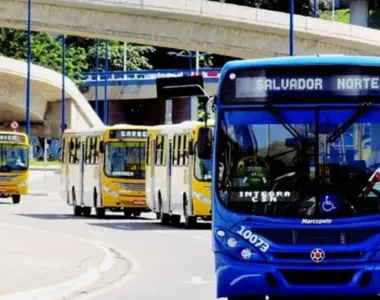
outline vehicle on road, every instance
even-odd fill
[[[380,57],[340,56],[291,57],[228,62],[222,70],[216,100],[216,121],[212,146],[215,162],[212,174],[213,242],[218,298],[225,297],[229,300],[275,298],[279,296],[301,296],[305,299],[312,296],[374,296],[380,293],[380,109]],[[206,130],[204,136],[198,136],[198,153],[201,159],[211,159],[212,132]],[[346,147],[347,133],[352,135],[350,147]]]
[[[7,198],[11,197],[14,204],[20,203],[21,195],[25,195],[28,193],[29,183],[29,140],[27,135],[23,133],[4,131],[0,131],[0,198]]]
[[[173,124],[153,126],[148,130],[146,165],[147,202],[150,209],[155,212],[163,224],[169,224],[178,225],[183,217],[187,228],[193,228],[197,223],[198,219],[211,220],[211,184],[212,158],[204,159],[200,159],[196,151],[196,147],[199,135],[205,128],[205,123],[196,121],[186,121],[179,124]],[[209,120],[207,129],[213,128],[214,122]]]
[[[145,152],[148,126],[121,125],[107,126],[83,131],[65,130],[63,137],[62,165],[61,176],[62,196],[68,204],[73,206],[74,215],[78,216],[82,215],[87,216],[91,215],[92,208],[94,208],[98,217],[104,217],[106,211],[123,212],[126,217],[138,217],[143,212],[148,212],[145,193]]]

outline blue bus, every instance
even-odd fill
[[[327,55],[274,58],[228,62],[223,68],[216,98],[216,122],[214,131],[206,128],[202,133],[202,143],[198,143],[198,155],[204,159],[213,156],[215,161],[212,178],[212,228],[218,298],[225,297],[230,300],[275,298],[287,296],[293,297],[328,296],[374,296],[380,293],[380,62],[380,58],[370,57]]]

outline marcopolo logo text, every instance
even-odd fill
[[[332,219],[302,219],[302,224],[320,225],[321,224],[330,224],[332,223]]]

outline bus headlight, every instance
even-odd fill
[[[242,250],[241,253],[242,258],[246,259],[247,260],[251,258],[252,257],[252,253],[250,249],[246,248]]]
[[[119,195],[119,194],[110,188],[105,186],[103,186],[103,190],[107,193],[113,197],[118,197]]]
[[[18,183],[17,187],[20,187],[18,188],[25,186],[27,183],[27,181],[20,181],[22,182]]]
[[[226,235],[225,232],[226,231],[221,230],[217,230],[216,234],[220,237],[224,237]]]
[[[237,246],[237,241],[234,237],[230,237],[229,239],[228,237],[227,243],[228,247],[233,248]]]

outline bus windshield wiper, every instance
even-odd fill
[[[354,124],[361,116],[373,108],[371,103],[365,103],[350,117],[333,133],[327,138],[327,142],[329,143],[334,142],[347,130],[348,130],[350,126]]]
[[[269,104],[266,104],[266,106],[268,110],[284,127],[297,141],[304,145],[308,145],[309,144],[307,139],[302,136],[294,127],[289,124],[289,123],[283,115],[281,115],[280,111],[276,109],[273,105]]]

